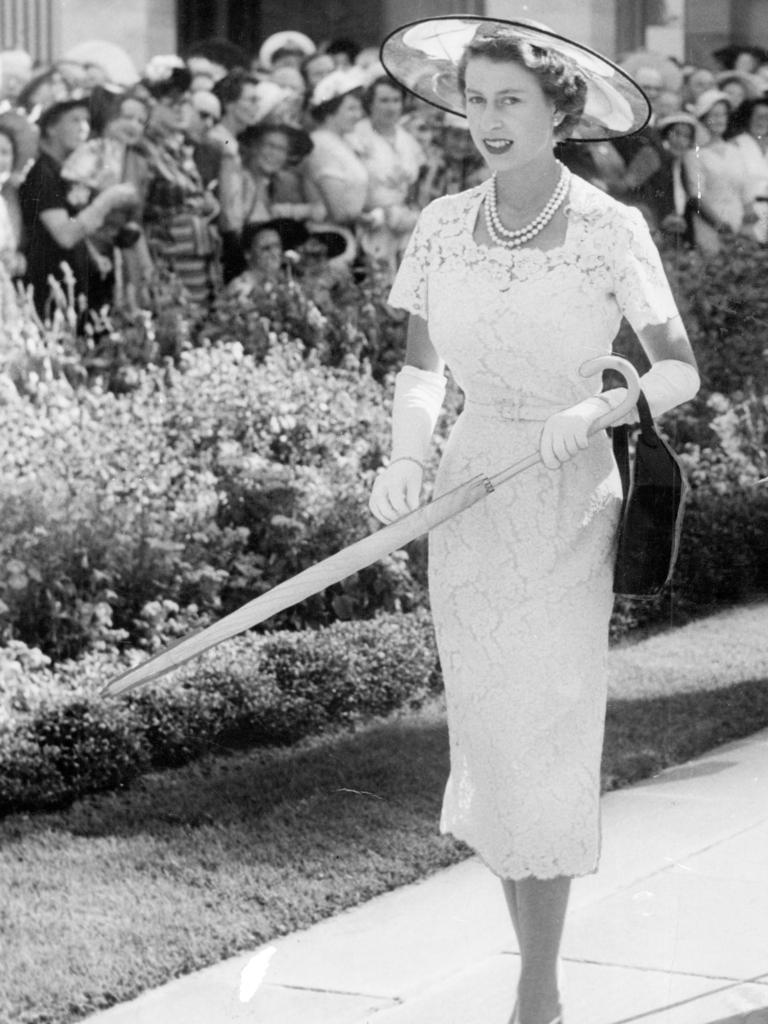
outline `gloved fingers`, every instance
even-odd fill
[[[546,422],[542,431],[539,450],[541,459],[547,469],[556,469],[581,451],[587,448],[589,444],[585,423],[564,423],[553,417]]]
[[[376,477],[369,502],[370,511],[382,522],[390,523],[416,509],[420,500],[422,477],[422,470],[414,464],[405,470],[400,466],[396,469],[386,470]]]

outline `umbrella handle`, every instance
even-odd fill
[[[589,377],[605,370],[611,369],[621,374],[625,379],[627,386],[627,395],[615,409],[611,409],[592,423],[588,431],[589,436],[617,422],[635,408],[640,391],[640,381],[634,366],[627,360],[619,356],[607,355],[593,358],[583,363],[579,369],[581,376]],[[494,489],[520,473],[532,467],[541,461],[539,450],[489,478],[490,489]]]
[[[614,370],[624,377],[627,388],[627,395],[617,407],[609,410],[592,423],[588,432],[591,435],[620,421],[636,407],[640,391],[640,380],[636,370],[632,363],[622,357],[613,355],[607,355],[593,358],[583,363],[579,368],[580,376],[589,377],[606,370]]]

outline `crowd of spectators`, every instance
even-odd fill
[[[437,110],[404,94],[385,74],[376,53],[342,39],[323,46],[291,29],[268,37],[253,57],[225,40],[204,40],[185,56],[155,56],[140,73],[121,49],[106,43],[81,44],[50,67],[36,67],[22,50],[0,53],[0,260],[10,276],[25,286],[40,316],[46,319],[60,295],[83,295],[83,309],[120,305],[141,306],[157,281],[172,275],[191,303],[205,310],[222,294],[257,306],[263,293],[285,276],[332,304],[335,290],[374,273],[385,282],[393,276],[420,210],[434,198],[479,184],[488,173],[473,146],[464,119]],[[732,48],[713,57],[713,68],[688,67],[652,54],[635,53],[625,65],[646,92],[653,111],[649,124],[637,135],[616,142],[560,144],[559,156],[575,171],[618,198],[641,208],[656,235],[716,255],[724,234],[744,234],[765,245],[768,232],[768,54],[757,48]]]

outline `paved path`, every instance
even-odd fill
[[[767,730],[746,740],[728,744],[689,764],[667,770],[655,778],[603,797],[603,854],[599,874],[575,881],[564,943],[565,1024],[768,1024],[768,734]],[[507,1024],[519,961],[497,880],[474,858],[413,885],[401,888],[280,941],[179,980],[88,1019],[90,1024],[458,1024]]]

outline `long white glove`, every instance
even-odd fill
[[[390,464],[376,477],[369,503],[370,510],[381,522],[389,523],[415,509],[419,505],[423,480],[424,461],[427,455],[433,431],[442,406],[445,392],[445,378],[443,374],[407,365],[396,376],[392,420],[393,443]]]
[[[616,408],[626,397],[626,388],[615,388],[592,397],[562,412],[555,414],[545,422],[540,441],[540,455],[546,467],[555,470],[560,464],[588,446],[588,431],[591,424],[608,410]],[[647,398],[652,417],[656,418],[694,397],[699,388],[700,380],[696,368],[682,360],[669,359],[656,362],[640,379],[641,389]],[[639,417],[636,408],[615,425],[636,423]]]
[[[656,419],[677,406],[692,399],[698,392],[700,385],[700,379],[697,369],[689,363],[674,359],[666,359],[654,363],[647,372],[640,377],[640,386],[648,402],[652,417]],[[615,388],[601,394],[601,397],[609,402],[611,408],[616,408],[627,394],[624,388]],[[639,422],[639,415],[635,408],[617,424],[632,424]]]

